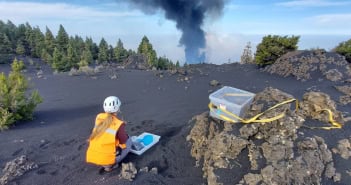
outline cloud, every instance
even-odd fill
[[[312,20],[319,24],[333,24],[331,25],[339,24],[344,26],[346,25],[350,25],[351,21],[351,13],[347,14],[326,14],[315,16],[311,18]]]
[[[235,4],[229,4],[225,6],[225,9],[228,10],[237,10],[241,7],[239,5]]]
[[[212,32],[207,32],[206,37],[207,46],[205,50],[206,52],[206,57],[207,63],[219,64],[231,62],[236,62],[240,61],[240,57],[247,42],[251,42],[252,45],[252,42],[253,38],[247,35],[239,34],[227,34]]]
[[[62,19],[85,20],[94,19],[123,17],[140,16],[142,15],[139,11],[121,11],[101,9],[93,8],[85,6],[81,6],[63,3],[47,3],[25,2],[0,2],[0,19],[7,19],[13,21],[21,21],[31,19]]]
[[[350,1],[343,1],[319,0],[292,0],[294,1],[290,1],[277,3],[274,5],[289,7],[317,7],[334,6],[339,6],[350,5],[351,3]]]

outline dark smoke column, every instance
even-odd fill
[[[226,0],[129,0],[139,8],[140,8],[146,13],[154,13],[161,8],[165,13],[165,17],[168,19],[176,22],[176,27],[183,32],[179,43],[185,47],[185,52],[186,62],[189,64],[199,63],[205,61],[205,53],[199,50],[206,48],[205,34],[201,27],[202,27],[204,20],[205,16],[220,15],[223,9]]]

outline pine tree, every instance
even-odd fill
[[[87,66],[92,63],[93,59],[93,57],[89,48],[89,46],[86,46],[82,54],[81,60],[80,61],[78,65],[80,66],[78,67],[82,67]]]
[[[27,97],[28,93],[26,92],[28,88],[28,83],[27,78],[20,72],[24,67],[23,61],[18,61],[15,59],[11,65],[12,69],[7,78],[2,72],[0,75],[0,130],[6,129],[15,122],[19,120],[29,120],[33,118],[33,112],[35,108],[38,104],[42,102],[42,99],[39,94],[36,90],[31,93],[30,97]]]
[[[16,34],[16,30],[17,28],[15,24],[14,24],[9,20],[8,20],[5,26],[5,30],[4,28],[3,32],[6,36],[7,35],[8,38],[11,44],[12,51],[15,51],[16,45],[17,47]]]
[[[108,61],[108,45],[104,38],[102,38],[100,42],[99,47],[98,59],[99,63],[105,62]]]
[[[17,46],[16,49],[16,54],[21,55],[25,55],[25,49],[23,44],[21,40],[18,40]]]
[[[27,51],[26,55],[30,56],[34,55],[35,41],[35,36],[33,32],[33,28],[31,27],[29,23],[26,23],[25,27],[26,27],[25,35],[25,39],[28,44],[28,50],[25,51]]]
[[[157,67],[157,56],[156,52],[153,48],[151,44],[150,44],[148,39],[145,35],[142,39],[141,43],[139,45],[138,49],[138,53],[143,54],[146,56],[148,65],[150,67]]]
[[[39,57],[41,56],[41,52],[44,47],[45,49],[45,37],[43,33],[41,31],[39,27],[37,27],[33,29],[34,39],[35,43],[34,50],[34,54],[31,55],[35,57]]]
[[[116,47],[114,49],[114,60],[118,62],[122,62],[124,58],[128,57],[127,56],[127,52],[123,45],[122,41],[119,38],[116,45]]]
[[[252,43],[248,42],[244,49],[244,50],[241,57],[241,63],[246,64],[250,64],[254,62],[253,59],[253,57],[251,49],[251,44]]]
[[[47,52],[46,48],[43,48],[41,53],[41,57],[40,58],[50,64],[52,64],[53,60],[52,55]]]
[[[68,46],[67,53],[67,59],[66,57],[67,63],[65,68],[69,68],[69,69],[73,67],[77,67],[78,60],[77,57],[75,50],[73,47],[74,46],[70,43]]]
[[[112,61],[114,58],[114,50],[113,46],[109,45],[108,52],[108,61]]]
[[[55,45],[55,39],[51,31],[48,27],[46,27],[45,38],[45,47],[47,51],[48,54],[52,55],[54,51]]]
[[[85,48],[85,43],[82,37],[75,35],[75,37],[70,40],[70,42],[72,45],[75,51],[78,58],[80,58],[81,55]]]
[[[66,53],[67,51],[69,41],[69,37],[63,26],[60,24],[59,30],[56,38],[56,44],[57,50],[58,48],[61,52]]]
[[[6,34],[2,33],[0,33],[0,54],[10,54],[12,51],[11,43]]]
[[[97,44],[93,42],[92,38],[88,38],[87,36],[85,43],[85,45],[88,45],[91,53],[93,57],[93,61],[94,60],[98,59],[98,53],[99,49],[97,45],[95,45]]]
[[[59,51],[61,50],[55,47],[53,54],[52,68],[56,71],[61,71],[62,67],[63,69],[62,62],[63,56],[61,51]]]
[[[170,67],[170,63],[172,63],[168,60],[170,59],[168,59],[164,56],[165,57],[160,57],[158,60],[157,64],[157,68],[163,70],[168,69]]]

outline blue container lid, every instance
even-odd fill
[[[141,140],[142,143],[146,146],[152,143],[153,141],[153,136],[151,135],[145,135]]]

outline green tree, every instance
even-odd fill
[[[69,37],[63,26],[60,24],[58,33],[56,37],[56,46],[61,52],[66,53],[67,51],[69,41]]]
[[[12,50],[11,43],[6,34],[2,33],[0,33],[0,54],[8,54],[12,52]]]
[[[113,46],[109,45],[108,50],[108,61],[112,61],[114,58],[114,50]]]
[[[12,49],[11,47],[11,43],[8,38],[6,34],[2,33],[0,33],[0,63],[6,63],[10,62],[11,58]]]
[[[253,57],[251,49],[251,44],[252,43],[248,42],[244,49],[244,50],[241,56],[241,63],[245,64],[249,64],[253,63]]]
[[[52,67],[55,71],[62,71],[64,68],[64,66],[62,62],[63,60],[63,54],[60,49],[59,49],[55,47],[53,54]]]
[[[41,53],[41,57],[40,58],[50,64],[54,63],[53,62],[53,58],[52,58],[51,54],[48,53],[46,48],[43,48]]]
[[[89,46],[86,46],[84,50],[80,61],[78,65],[80,66],[78,67],[82,67],[87,66],[92,63],[93,59],[93,57],[89,48]]]
[[[332,50],[334,51],[344,56],[345,56],[346,60],[350,63],[351,63],[351,38],[350,40],[343,42],[339,43],[339,45],[335,48]]]
[[[142,39],[141,43],[139,44],[138,51],[139,54],[144,54],[146,56],[148,65],[150,67],[157,67],[157,56],[156,52],[153,48],[151,44],[146,36],[145,35]]]
[[[54,51],[55,45],[55,39],[51,31],[48,27],[46,27],[45,38],[45,47],[48,54],[52,55]]]
[[[98,59],[98,55],[99,49],[97,45],[95,45],[97,44],[93,42],[92,38],[88,38],[88,36],[85,41],[85,45],[89,45],[88,46],[93,57],[93,60],[97,60]]]
[[[16,25],[14,25],[9,19],[6,24],[4,26],[3,30],[1,32],[5,34],[8,38],[11,44],[12,51],[15,51],[16,46],[17,42],[16,37],[16,29],[17,29]]]
[[[28,44],[28,47],[26,51],[27,51],[26,55],[30,56],[34,55],[35,43],[35,35],[33,31],[33,29],[29,23],[27,22],[25,25],[26,29],[25,34],[25,39]]]
[[[20,24],[17,29],[15,34],[17,39],[17,45],[19,42],[22,43],[25,51],[24,55],[25,55],[29,54],[30,50],[29,48],[29,44],[26,39],[26,29],[27,29],[25,24]]]
[[[42,102],[42,99],[37,90],[32,91],[31,95],[27,98],[28,82],[25,76],[20,72],[24,67],[23,61],[18,61],[15,59],[11,65],[12,69],[7,78],[4,73],[0,73],[0,130],[6,129],[17,121],[24,120],[29,120],[33,119],[33,112],[35,108],[38,104]]]
[[[43,33],[41,31],[39,27],[37,27],[33,29],[34,38],[34,42],[35,42],[32,54],[33,57],[40,57],[41,55],[42,49],[45,48],[45,37]]]
[[[157,67],[159,69],[163,70],[168,69],[172,67],[172,63],[169,59],[164,56],[165,57],[159,57],[157,64],[156,68]]]
[[[108,61],[108,45],[104,38],[102,38],[100,42],[99,47],[98,59],[99,63],[106,62]]]
[[[66,60],[67,60],[66,68],[70,68],[69,69],[73,67],[77,67],[78,60],[76,52],[72,44],[71,43],[68,45],[67,52],[67,56]]]
[[[179,61],[177,61],[175,66],[176,68],[180,68],[180,64]]]
[[[75,37],[70,40],[70,44],[71,43],[73,47],[75,52],[76,52],[77,57],[77,61],[79,61],[79,59],[80,59],[83,52],[85,48],[85,42],[82,37],[75,35]]]
[[[268,35],[269,36],[265,36],[260,44],[258,44],[255,56],[255,60],[256,64],[262,67],[268,65],[273,64],[279,57],[288,52],[296,50],[298,47],[297,45],[299,40],[299,36],[295,36],[289,37],[288,36]]]
[[[16,54],[21,55],[25,55],[25,49],[23,44],[21,40],[18,40],[17,46],[16,49]]]
[[[127,51],[124,47],[122,42],[119,38],[116,45],[116,47],[114,49],[114,60],[118,62],[122,62],[124,58],[128,57],[127,56]]]

